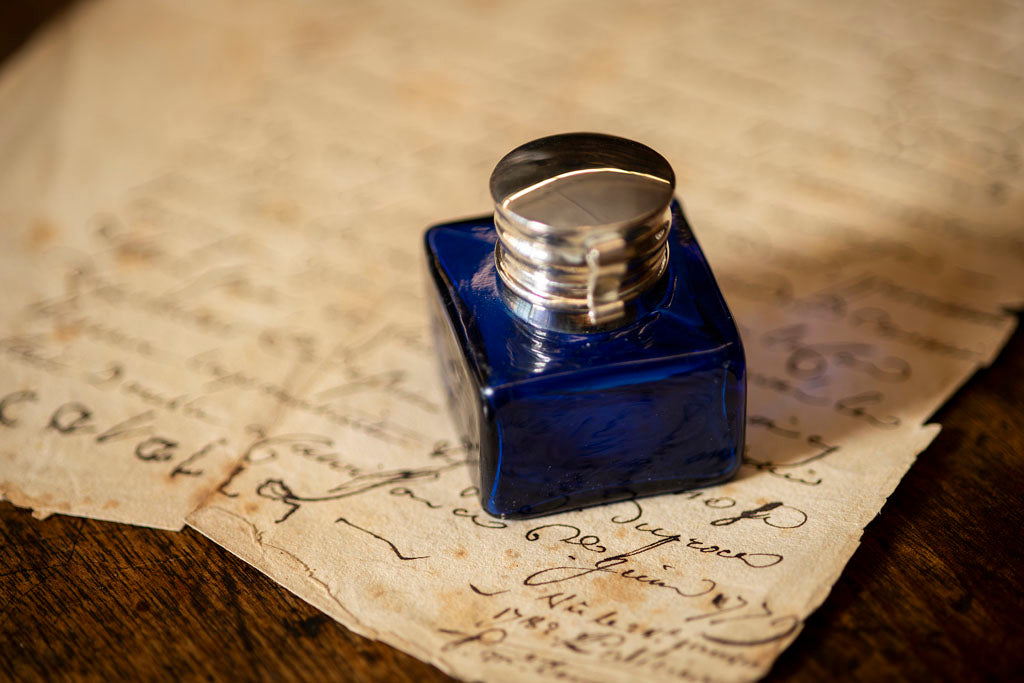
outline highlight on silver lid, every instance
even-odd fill
[[[671,219],[670,208],[676,179],[668,160],[649,147],[628,139],[595,133],[571,133],[541,138],[518,147],[501,159],[491,175],[490,187],[495,206],[495,223],[499,239],[495,252],[496,269],[505,288],[505,299],[518,316],[543,327],[565,331],[584,331],[608,328],[628,321],[629,303],[658,282],[667,267],[667,240]]]

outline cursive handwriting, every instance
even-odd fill
[[[402,553],[393,542],[377,533],[363,527],[359,526],[343,517],[338,517],[334,523],[342,523],[352,528],[362,532],[386,544],[389,548],[399,560],[406,561],[425,559],[430,557],[426,555],[420,556],[409,556]]]
[[[705,589],[692,593],[687,592],[677,586],[667,583],[661,578],[640,574],[631,568],[621,570],[617,568],[628,563],[632,558],[667,544],[681,541],[678,535],[660,539],[642,547],[598,560],[591,567],[569,566],[559,566],[542,569],[529,575],[522,583],[527,586],[536,586],[557,584],[581,578],[596,573],[612,574],[618,577],[672,592],[682,598],[692,598],[707,594],[715,588],[715,582],[709,579],[700,580],[705,584]]]
[[[606,547],[601,545],[600,538],[595,535],[590,534],[581,536],[581,530],[577,527],[568,524],[558,523],[554,523],[533,528],[526,532],[525,538],[529,541],[538,541],[541,537],[540,532],[549,529],[558,529],[563,530],[562,537],[558,540],[563,543],[580,546],[583,549],[593,552],[602,553],[606,551]],[[570,535],[565,535],[564,531],[568,531]]]
[[[47,410],[37,389],[22,389],[0,396],[0,427],[8,429],[20,429],[29,425],[28,409],[34,409],[33,418],[39,420],[43,430],[67,439],[89,438],[97,447],[111,447],[126,441],[130,451],[138,461],[150,463],[173,463],[169,476],[201,476],[205,471],[194,466],[209,455],[217,448],[226,446],[229,442],[224,436],[211,439],[197,449],[190,451],[182,439],[171,437],[159,423],[160,415],[154,410],[146,410],[111,424],[89,405],[78,400],[64,401],[40,419],[38,409]]]
[[[836,402],[835,407],[836,411],[853,418],[865,421],[872,426],[882,429],[897,429],[902,423],[901,419],[893,415],[880,415],[873,412],[872,408],[884,402],[886,398],[884,394],[878,391],[868,391],[844,398]]]
[[[807,515],[803,511],[787,506],[780,501],[774,501],[753,509],[742,511],[736,516],[720,518],[711,522],[711,526],[727,526],[746,519],[759,520],[771,527],[787,529],[803,526],[807,520]]]
[[[824,379],[830,364],[864,373],[875,379],[888,382],[903,382],[909,379],[912,373],[910,363],[902,358],[891,355],[881,355],[873,344],[858,342],[841,342],[809,343],[805,341],[810,327],[803,322],[772,330],[764,334],[762,338],[765,345],[770,348],[780,346],[790,352],[786,362],[787,374],[801,381]]]
[[[811,469],[806,470],[802,476],[793,471],[797,468],[805,467],[811,463],[820,460],[840,450],[840,446],[833,446],[825,443],[819,435],[811,434],[806,439],[806,444],[816,449],[811,455],[796,461],[785,463],[780,463],[755,459],[745,454],[743,458],[743,464],[775,476],[797,483],[810,486],[816,486],[821,484],[823,480],[816,476],[815,470]]]
[[[463,461],[453,463],[409,469],[400,469],[360,474],[332,488],[323,495],[301,495],[294,492],[289,485],[279,478],[266,479],[257,486],[256,493],[261,497],[288,505],[288,510],[274,521],[282,524],[304,504],[330,502],[361,495],[374,490],[401,482],[423,479],[436,480],[443,473],[464,465]]]

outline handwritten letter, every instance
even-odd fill
[[[925,421],[973,371],[991,361],[1015,324],[1000,308],[1024,296],[1024,239],[1021,234],[1022,68],[996,14],[970,14],[954,3],[917,17],[898,7],[730,6],[597,3],[490,3],[484,7],[412,3],[333,15],[238,106],[212,122],[208,133],[90,222],[86,249],[45,253],[55,285],[44,295],[19,298],[0,349],[8,362],[0,392],[0,446],[6,497],[34,508],[173,527],[183,520],[359,633],[391,643],[459,677],[495,680],[751,680],[762,676],[824,598],[857,545],[863,528],[939,429]],[[675,166],[686,210],[741,328],[749,363],[748,445],[740,475],[729,484],[513,523],[483,514],[443,404],[426,327],[420,236],[428,223],[489,210],[486,177],[503,152],[538,135],[582,128],[632,136],[664,152]]]

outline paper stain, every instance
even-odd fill
[[[268,198],[260,202],[258,209],[261,214],[282,224],[289,225],[295,225],[302,217],[302,212],[300,207],[294,200],[277,198]]]
[[[56,498],[73,502],[87,489],[98,502],[109,496],[124,496],[120,502],[108,499],[102,509],[121,508],[115,516],[123,521],[151,520],[153,514],[173,514],[189,491],[192,514],[188,522],[213,540],[251,563],[359,633],[377,635],[366,624],[375,624],[386,641],[431,661],[466,679],[506,679],[526,678],[523,669],[510,666],[503,669],[494,664],[481,665],[478,643],[452,651],[450,664],[438,653],[442,639],[435,630],[437,613],[449,614],[461,620],[459,627],[501,610],[514,595],[538,596],[532,589],[521,588],[523,577],[542,568],[561,564],[574,567],[593,567],[600,558],[606,558],[656,540],[655,536],[640,538],[635,523],[612,527],[605,517],[593,524],[579,524],[580,536],[591,531],[605,542],[607,552],[590,552],[546,534],[542,543],[523,543],[521,529],[475,530],[478,536],[465,533],[458,541],[432,548],[424,541],[454,531],[450,524],[469,524],[468,520],[449,517],[446,510],[432,512],[422,508],[421,515],[396,518],[380,514],[383,491],[351,499],[345,503],[347,508],[365,513],[364,524],[381,534],[376,540],[364,535],[366,553],[361,543],[347,543],[349,534],[340,537],[335,533],[337,506],[330,503],[305,505],[303,513],[280,525],[269,522],[274,507],[263,499],[257,501],[251,488],[231,501],[212,490],[231,473],[232,464],[223,464],[223,477],[217,477],[221,457],[236,463],[242,449],[235,444],[218,455],[218,465],[199,461],[197,469],[207,470],[202,478],[170,474],[173,463],[165,463],[172,485],[166,479],[155,480],[159,463],[134,461],[128,450],[117,466],[127,462],[144,469],[133,470],[125,466],[125,477],[89,479],[94,470],[75,470],[83,461],[83,452],[66,445],[57,450],[75,476],[68,477],[69,489],[55,494]],[[327,349],[338,343],[342,348],[353,339],[347,338],[348,329],[371,327],[380,318],[400,318],[405,323],[421,325],[422,306],[404,291],[394,298],[388,286],[394,286],[396,278],[405,277],[404,257],[400,249],[387,249],[385,252],[356,249],[350,243],[337,254],[333,244],[317,244],[316,232],[307,232],[302,222],[310,216],[322,217],[330,226],[337,217],[339,231],[346,229],[347,214],[335,217],[331,203],[305,199],[317,195],[298,186],[293,193],[284,178],[265,189],[262,178],[255,189],[243,196],[252,202],[245,205],[243,213],[233,206],[240,186],[248,177],[245,172],[262,169],[262,162],[273,162],[265,157],[252,166],[239,164],[221,179],[218,166],[214,163],[205,175],[200,164],[198,180],[210,177],[207,189],[211,191],[212,207],[205,206],[203,194],[190,197],[176,194],[158,186],[141,189],[143,197],[170,200],[184,209],[193,209],[196,224],[187,227],[201,236],[173,229],[180,217],[153,215],[158,224],[149,224],[144,216],[126,223],[127,233],[113,232],[100,257],[114,256],[117,264],[127,269],[120,274],[130,284],[138,285],[138,291],[164,291],[166,282],[155,277],[157,269],[151,267],[154,256],[191,255],[201,261],[178,260],[177,268],[230,266],[233,271],[239,260],[265,270],[260,270],[269,287],[283,283],[288,275],[303,275],[301,290],[282,290],[285,295],[298,294],[295,299],[317,304],[278,317],[250,312],[255,326],[286,327],[296,333],[296,342],[312,339]],[[324,71],[331,58],[311,59],[295,84],[289,77],[285,93],[311,85],[338,96],[335,104],[339,106],[347,100],[379,103],[382,116],[379,127],[368,121],[368,144],[374,144],[378,136],[383,141],[396,134],[396,142],[423,142],[423,135],[402,138],[402,127],[427,128],[431,116],[456,112],[458,117],[449,117],[450,129],[440,119],[431,127],[431,136],[438,134],[438,144],[426,147],[429,152],[441,152],[431,167],[416,168],[423,176],[440,175],[446,184],[455,187],[463,184],[460,169],[473,167],[475,178],[485,177],[493,160],[483,158],[484,147],[490,154],[498,143],[495,139],[481,140],[478,131],[469,126],[462,136],[464,123],[470,123],[478,113],[482,120],[507,122],[508,138],[535,128],[536,122],[503,105],[504,99],[496,95],[508,95],[507,86],[514,81],[503,77],[535,79],[528,108],[538,114],[560,111],[561,118],[545,122],[554,125],[571,118],[598,123],[610,121],[606,114],[612,111],[614,104],[604,96],[616,92],[615,82],[641,62],[634,61],[636,57],[644,58],[644,52],[635,52],[641,45],[617,45],[614,50],[574,43],[571,34],[564,38],[575,49],[565,51],[574,57],[552,69],[547,55],[532,49],[528,41],[512,63],[521,69],[506,74],[494,71],[485,54],[472,54],[473,63],[460,63],[458,55],[452,60],[452,69],[432,70],[429,66],[416,66],[417,37],[431,34],[420,30],[403,38],[403,56],[414,68],[388,73],[389,63],[385,61],[380,66],[380,75],[370,92],[347,81],[347,73],[362,73],[362,69],[332,68]],[[756,570],[716,554],[699,554],[686,549],[684,542],[665,547],[665,558],[678,567],[661,571],[661,558],[655,552],[631,558],[628,563],[609,566],[610,572],[583,576],[550,586],[552,591],[585,593],[591,604],[610,602],[609,611],[619,608],[623,625],[634,619],[658,626],[653,615],[660,614],[673,627],[682,623],[679,604],[695,606],[705,599],[682,603],[670,589],[637,579],[642,575],[662,579],[668,584],[680,581],[680,590],[699,590],[705,567],[713,573],[721,566],[721,575],[709,573],[723,585],[740,575],[749,577],[749,583],[742,587],[745,599],[753,600],[770,597],[776,613],[791,610],[802,618],[826,595],[849,553],[832,552],[831,545],[823,546],[821,553],[811,553],[820,539],[830,540],[833,529],[849,529],[849,520],[841,520],[831,514],[818,528],[808,524],[803,530],[777,530],[755,521],[741,521],[712,531],[706,524],[711,517],[699,501],[691,505],[682,504],[683,499],[651,500],[648,515],[687,538],[691,534],[702,537],[702,543],[725,542],[743,544],[744,551],[790,550],[775,547],[786,539],[803,540],[807,551],[786,556],[787,563],[778,569]],[[658,96],[646,102],[651,126],[648,126],[668,154],[693,155],[692,178],[707,180],[706,189],[716,184],[729,185],[703,197],[695,203],[707,202],[732,210],[736,217],[767,218],[767,221],[755,221],[769,229],[773,223],[780,223],[774,209],[800,208],[816,197],[833,204],[826,216],[830,221],[891,220],[885,216],[871,214],[868,201],[862,202],[855,194],[847,201],[861,206],[848,214],[843,211],[847,200],[836,202],[836,189],[813,180],[822,174],[802,174],[802,170],[791,177],[768,171],[768,189],[779,205],[760,204],[737,188],[742,188],[745,179],[741,173],[731,176],[736,167],[761,171],[756,165],[758,153],[765,149],[762,138],[770,144],[777,140],[775,164],[784,165],[793,162],[801,169],[808,159],[794,159],[786,154],[806,148],[806,145],[793,144],[792,139],[781,136],[805,130],[806,119],[782,119],[787,123],[762,129],[739,147],[729,147],[730,142],[745,126],[785,112],[772,109],[761,114],[750,102],[731,101],[725,64],[710,73],[722,84],[719,96],[704,104],[699,91],[708,85],[698,79],[703,67],[700,60],[679,65],[683,69],[679,84],[687,87],[648,89],[638,81],[630,92],[622,91],[622,104],[637,95],[643,103],[645,94]],[[303,149],[301,144],[294,150],[294,162],[303,184],[312,184],[325,175],[333,190],[339,190],[340,203],[348,211],[365,199],[371,205],[393,208],[399,220],[394,225],[410,222],[408,218],[418,212],[398,207],[413,203],[426,213],[430,206],[451,205],[450,197],[436,194],[438,185],[410,181],[408,188],[390,183],[381,183],[382,192],[376,195],[376,185],[370,185],[364,198],[361,185],[351,185],[342,171],[335,176],[323,162],[332,163],[318,155],[314,164],[303,168]],[[328,435],[332,450],[355,450],[361,448],[364,435],[349,431],[349,424],[318,423],[310,415],[299,415],[282,408],[269,420],[263,407],[246,396],[223,394],[222,423],[226,429],[239,429],[257,417],[277,429],[323,430]],[[189,292],[196,299],[172,301],[177,306],[169,310],[174,316],[162,321],[167,325],[147,325],[148,318],[122,307],[126,321],[137,323],[148,335],[182,332],[175,345],[185,354],[198,353],[215,342],[207,338],[190,337],[178,316],[184,316],[191,324],[202,321],[209,310],[205,292]],[[391,298],[380,305],[362,301],[365,292],[350,284],[344,277],[328,295],[308,279],[308,273],[289,270],[296,264],[284,257],[293,253],[296,259],[307,255],[322,257],[348,277],[356,278],[365,289],[386,293]],[[250,114],[256,122],[264,115],[274,117],[278,105],[296,118],[285,121],[294,125],[285,129],[295,135],[295,141],[329,145],[348,137],[349,129],[343,119],[329,126],[330,134],[317,137],[317,129],[311,128],[307,134],[299,117],[303,112],[289,108],[288,96],[274,97],[276,86],[262,93],[275,103],[270,112],[261,112],[257,106]],[[362,398],[354,409],[361,423],[376,428],[375,419],[402,427],[428,429],[427,418],[404,425],[400,402],[394,396]],[[733,498],[738,502],[734,513],[778,500],[769,485],[754,492],[755,475],[717,489],[714,495]],[[354,35],[358,33],[374,41],[368,48],[387,47],[388,30],[372,30],[374,17],[368,17],[366,22],[332,22],[332,30],[310,21],[306,34],[300,39],[313,42],[333,35],[333,26],[343,26]],[[628,25],[631,30],[619,33],[625,37],[644,36],[643,44],[655,44],[663,38],[642,12],[623,12],[613,17],[615,26]],[[673,664],[689,663],[694,674],[707,674],[718,678],[737,673],[724,670],[724,664],[695,654],[681,653]],[[326,380],[334,371],[329,358],[319,358],[321,348],[306,348],[301,345],[274,347],[288,362],[300,363],[304,351],[309,357],[325,361],[316,369]],[[211,251],[207,239],[213,236],[201,228],[210,216],[204,215],[207,209],[225,210],[223,229],[240,228],[229,240],[215,243]],[[650,679],[653,672],[625,669],[626,663],[607,662],[597,677],[618,680]],[[60,243],[57,226],[41,220],[24,237],[38,247]],[[799,269],[773,257],[790,258],[790,251],[773,252],[771,238],[765,240],[764,258],[753,258],[758,275],[762,267],[769,276],[773,266],[785,263],[788,273]],[[381,449],[370,461],[387,467],[419,464],[418,458],[424,454],[408,450],[408,461],[402,460],[401,451]],[[272,364],[264,357],[252,357],[243,351],[238,356],[239,372],[259,374]],[[562,632],[546,645],[526,654],[540,658],[567,655]],[[501,76],[496,82],[504,92],[484,90],[479,98],[463,96],[474,91],[476,81],[463,76],[473,74],[476,77]],[[742,225],[754,221],[741,220],[733,231],[727,233],[740,246],[749,238],[753,246],[764,232],[760,226],[750,233]],[[801,496],[806,495],[808,513],[820,510],[808,492],[803,494],[797,483],[787,483],[793,492],[785,495],[786,503],[804,507]],[[394,558],[385,546],[382,537],[392,539],[404,552],[429,553],[436,557],[411,560]],[[849,178],[844,175],[843,187],[866,191],[869,200],[874,188],[856,175],[859,169],[851,164]],[[729,255],[721,236],[716,237],[713,230],[697,231],[708,237],[709,254]],[[757,650],[756,660],[766,666],[783,647],[784,642]],[[872,464],[879,472],[889,472],[889,491],[902,470],[894,465],[892,470],[881,458]],[[659,67],[662,62],[650,64],[650,81],[668,81],[674,77]],[[268,139],[267,148],[290,156],[289,139]],[[686,39],[660,46],[680,51],[667,53],[673,59],[685,56]],[[311,458],[293,464],[297,476],[320,466]],[[28,502],[37,505],[36,511],[46,516],[55,505],[39,497]],[[495,30],[503,31],[510,16],[502,14],[487,18]],[[470,591],[469,581],[496,594],[509,590],[503,597],[487,597]],[[814,260],[813,246],[793,245],[793,254]],[[55,330],[54,335],[62,344],[74,341],[74,329]],[[511,26],[521,33],[523,28],[538,32],[538,39],[542,38],[546,28],[543,21],[534,25]],[[322,326],[318,326],[320,310],[343,310]],[[725,170],[719,162],[734,152],[741,163]],[[200,430],[209,430],[205,423],[200,429],[185,430],[179,435],[184,446],[186,438],[198,437]],[[701,123],[701,136],[708,139],[696,144],[691,139],[693,127],[690,124]],[[248,283],[227,291],[237,299],[249,294]],[[203,501],[224,504],[230,511],[213,507],[194,510]],[[116,140],[97,140],[96,149],[116,148]],[[846,452],[856,452],[857,442],[851,438],[842,443]],[[278,240],[282,224],[297,228],[287,231],[288,241]],[[748,616],[722,622],[726,626],[752,624],[744,621]],[[757,315],[750,314],[753,323],[739,315],[753,332],[757,332]],[[249,311],[248,302],[233,302],[232,311]],[[837,110],[841,117],[864,112],[848,107]],[[885,209],[886,215],[915,207],[897,205]],[[767,479],[771,475],[758,472],[757,477],[763,482],[782,483],[782,479]],[[800,139],[820,139],[825,136],[825,130],[807,129],[814,137]],[[464,24],[471,28],[480,15],[466,14]],[[587,98],[601,94],[601,106],[591,107]],[[473,112],[476,102],[487,102],[489,111]],[[867,130],[858,131],[855,125],[835,127],[846,132],[866,133]],[[815,159],[832,155],[833,146],[828,144]],[[362,357],[345,359],[354,368],[361,368]],[[896,187],[902,196],[902,190],[914,198],[914,187]],[[805,594],[816,585],[819,591],[810,602]],[[682,179],[689,172],[689,163],[677,169]],[[763,56],[758,53],[740,54],[746,61]],[[353,120],[362,115],[361,107],[348,112]],[[801,201],[790,208],[786,196],[795,196]],[[835,149],[849,149],[855,158],[861,153],[853,145]],[[884,491],[877,502],[863,502],[866,510],[872,505],[881,505]],[[672,130],[689,129],[687,136],[674,136]],[[595,6],[592,19],[601,18],[602,8]],[[514,573],[505,567],[523,565],[526,569]],[[803,221],[795,221],[794,237],[798,236]],[[726,53],[718,46],[704,56]],[[152,495],[142,487],[156,482],[164,487],[152,486]],[[246,250],[225,245],[252,243]],[[413,362],[425,364],[428,359],[420,356],[413,356]],[[316,57],[316,46],[308,44],[308,55]],[[603,645],[595,639],[591,644],[599,654]],[[86,362],[106,359],[82,354]],[[784,410],[792,401],[780,400],[779,409]],[[71,444],[73,436],[61,437],[62,444]],[[549,671],[551,681],[564,671]],[[598,625],[588,621],[587,629],[593,632]],[[544,63],[541,70],[533,70],[532,63]],[[718,220],[730,221],[732,214],[723,214]],[[679,92],[695,93],[698,97],[679,96]],[[528,628],[516,623],[501,628]],[[664,56],[662,51],[651,52],[648,57]],[[201,157],[194,157],[186,163],[201,163]],[[884,175],[886,167],[880,163],[878,176]],[[879,120],[867,112],[872,126]],[[715,149],[720,139],[724,156]],[[749,88],[734,94],[747,97]],[[716,115],[720,108],[734,113]],[[189,166],[172,168],[188,173]],[[221,198],[233,207],[220,207]],[[702,529],[716,538],[703,538]],[[911,174],[900,175],[911,184]],[[281,255],[275,252],[276,245],[282,244]],[[106,293],[113,297],[117,293],[113,287]],[[797,104],[806,109],[806,103],[797,98]],[[265,520],[258,515],[261,508],[266,512]],[[715,151],[714,156],[705,154],[705,148]],[[268,305],[277,302],[277,298],[267,298]],[[519,550],[501,546],[514,543]],[[167,508],[167,513],[156,513],[157,508]],[[170,489],[180,498],[171,500]],[[878,98],[858,98],[869,103]],[[689,75],[699,76],[691,85]],[[276,128],[268,127],[265,132],[270,135]],[[421,481],[414,486],[433,486]],[[205,141],[216,147],[217,139]],[[343,193],[356,190],[352,198]],[[447,481],[436,484],[437,492]],[[57,388],[67,390],[67,381]],[[244,519],[245,515],[253,515],[254,521]],[[869,175],[875,176],[874,161]],[[33,491],[44,487],[33,483]],[[658,509],[671,511],[657,515]],[[768,320],[769,307],[763,307]],[[931,178],[924,189],[931,189]],[[302,201],[294,201],[290,197],[301,197]],[[30,466],[23,470],[35,474]],[[347,609],[341,601],[352,603]],[[494,110],[504,110],[506,113],[496,114]],[[747,303],[747,312],[755,310]],[[106,461],[113,468],[114,459]],[[791,581],[781,581],[779,574]],[[182,373],[183,382],[190,376]],[[829,98],[826,91],[821,102]],[[337,417],[353,419],[347,414]],[[532,607],[542,603],[530,601]],[[546,91],[558,96],[545,96]],[[404,175],[396,176],[405,183]],[[894,444],[893,455],[899,454]],[[561,623],[568,624],[566,615]],[[828,243],[834,249],[838,243]],[[108,302],[114,308],[113,298]]]
[[[613,601],[622,605],[637,605],[645,602],[647,595],[644,590],[649,590],[649,586],[622,577],[618,575],[601,575],[594,578],[590,584],[594,595],[600,595],[603,600]]]
[[[27,232],[27,241],[30,247],[37,248],[41,248],[47,246],[53,242],[58,233],[58,230],[55,224],[47,219],[40,218],[35,221]]]
[[[54,496],[48,492],[34,497],[28,494],[9,482],[0,482],[0,489],[3,493],[3,497],[17,507],[31,509],[39,509],[48,515],[54,512],[67,512],[71,511],[71,505],[65,501],[54,501]]]
[[[146,259],[142,251],[127,245],[119,245],[116,250],[116,255],[118,264],[125,267],[136,266],[145,263]]]
[[[56,324],[52,334],[53,339],[60,343],[67,343],[73,340],[79,336],[81,332],[81,328],[79,325],[71,324]]]

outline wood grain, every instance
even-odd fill
[[[439,671],[388,646],[356,636],[194,531],[173,533],[59,516],[42,521],[0,502],[0,675],[13,680],[86,678],[407,681],[451,680]],[[863,543],[822,608],[809,619],[801,636],[782,656],[767,680],[795,682],[830,680],[1024,680],[1024,630],[1021,626],[1024,573],[1016,567],[1024,554],[1024,387],[1024,332],[1018,331],[995,364],[975,377],[935,418],[945,428],[914,466],[876,520],[865,531]],[[60,1],[18,2],[0,4],[0,59],[12,52],[39,23],[70,3]]]

